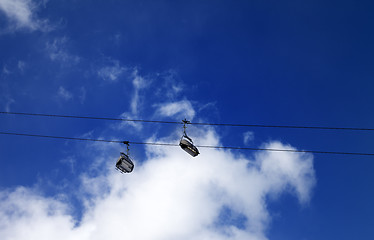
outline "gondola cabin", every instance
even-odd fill
[[[198,149],[194,146],[192,140],[186,135],[184,135],[181,139],[179,144],[182,149],[191,155],[191,156],[196,157],[199,153]]]
[[[134,165],[129,156],[121,152],[121,155],[117,161],[116,165],[116,169],[123,173],[129,173],[133,171]]]

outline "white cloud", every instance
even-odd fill
[[[135,68],[132,75],[133,79],[132,84],[133,82],[134,91],[133,89],[134,93],[131,102],[131,113],[135,115],[137,115],[139,106],[140,98],[139,92],[144,88],[148,85],[147,84],[144,78],[138,74],[138,72]]]
[[[50,59],[53,61],[58,61],[70,64],[76,64],[80,61],[80,57],[70,54],[67,50],[67,46],[68,40],[65,36],[61,38],[56,38],[51,42],[47,42],[46,45],[46,49]]]
[[[176,71],[170,69],[170,70],[160,73],[156,75],[156,79],[157,87],[155,87],[155,95],[161,97],[166,100],[171,101],[176,99],[176,97],[182,93],[184,86],[179,80],[178,82],[178,75]]]
[[[8,112],[10,111],[10,108],[11,104],[15,103],[15,100],[14,99],[9,97],[5,97],[6,100],[5,105],[5,111]]]
[[[119,46],[121,43],[122,36],[121,33],[117,32],[119,33],[117,33],[110,37],[111,41],[116,45]]]
[[[126,68],[122,66],[120,66],[119,61],[113,61],[113,65],[109,66],[101,67],[103,68],[99,69],[97,73],[98,73],[99,77],[106,81],[116,81],[126,70]]]
[[[157,114],[161,115],[162,116],[172,117],[183,118],[188,118],[186,119],[191,120],[195,117],[195,112],[190,101],[186,100],[181,100],[181,101],[165,103],[157,105]]]
[[[244,144],[247,144],[253,141],[254,139],[254,133],[252,131],[248,131],[243,133],[243,138]]]
[[[208,111],[206,110],[213,111],[211,110],[217,111],[216,102],[211,102],[207,103],[199,107],[199,111]]]
[[[18,73],[23,73],[26,67],[26,63],[23,61],[19,61],[15,64],[16,63],[12,63],[4,64],[2,68],[1,75],[4,76]]]
[[[0,10],[6,15],[8,19],[10,24],[9,31],[14,31],[22,29],[25,29],[33,31],[36,30],[47,31],[51,30],[51,26],[49,26],[48,21],[37,18],[35,13],[39,7],[34,1],[30,0],[0,0]]]
[[[4,65],[2,70],[3,74],[8,75],[11,73],[7,66],[8,65]]]
[[[142,100],[140,92],[144,89],[149,85],[149,82],[145,81],[147,80],[139,74],[137,69],[134,69],[131,75],[133,88],[132,92],[133,92],[130,103],[130,111],[129,111],[122,113],[120,117],[126,119],[137,119],[139,113],[141,109],[141,104]],[[141,130],[142,128],[142,124],[138,122],[122,122],[116,127],[121,128],[122,128],[126,126],[131,126],[135,128],[137,130]]]
[[[80,93],[81,93],[79,96],[80,103],[83,104],[85,101],[87,92],[85,87],[81,87],[80,89]]]
[[[115,128],[118,129],[123,129],[129,126],[138,131],[142,130],[143,126],[140,122],[130,121],[124,121],[120,123],[115,125]],[[120,115],[120,118],[125,119],[137,119],[138,117],[137,115],[133,114],[130,112],[125,112]]]
[[[292,191],[297,195],[300,202],[305,203],[310,200],[310,190],[315,184],[315,180],[313,168],[313,163],[310,155],[306,154],[289,154],[285,152],[272,152],[262,152],[257,155],[257,158],[265,159],[261,166],[261,170],[267,173],[267,178],[271,183],[271,189],[273,193],[279,193],[287,188],[291,186]],[[289,145],[285,145],[276,141],[268,144],[264,144],[263,148],[276,149],[288,149],[297,150]],[[305,160],[306,161],[299,161],[298,157]]]
[[[73,97],[72,93],[65,89],[64,87],[60,86],[58,90],[58,96],[62,98],[63,100],[68,101],[66,100],[71,100]]]
[[[214,149],[200,149],[201,154],[196,158],[192,158],[179,148],[150,146],[146,149],[149,159],[141,164],[137,160],[133,173],[122,175],[113,169],[114,160],[113,153],[107,153],[94,161],[104,162],[112,161],[107,167],[107,172],[95,177],[84,176],[82,182],[82,190],[90,191],[90,195],[84,195],[83,200],[87,203],[81,222],[75,226],[65,200],[47,198],[24,188],[0,193],[0,235],[4,240],[13,239],[81,239],[116,239],[159,240],[185,239],[252,240],[267,239],[265,235],[272,217],[267,208],[268,196],[272,196],[273,202],[282,193],[294,194],[302,204],[309,200],[312,188],[315,183],[312,155],[304,153],[278,152],[262,152],[249,157],[235,155],[229,151]],[[200,130],[195,141],[205,145],[219,145],[216,134],[210,130]],[[223,217],[222,213],[229,211],[231,218],[241,217],[241,227]],[[279,142],[269,142],[264,147],[286,149],[292,148]]]
[[[25,62],[21,61],[18,61],[17,65],[19,70],[22,72],[24,71],[26,65]]]
[[[73,157],[69,156],[69,157],[62,159],[60,162],[67,165],[67,167],[68,165],[72,173],[75,173],[76,159]]]

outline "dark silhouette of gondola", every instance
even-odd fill
[[[127,152],[126,154],[122,152],[119,154],[121,154],[119,158],[116,163],[116,169],[120,171],[122,173],[128,173],[132,172],[134,168],[134,164],[131,159],[129,155],[129,142],[127,141],[122,142],[127,145]]]
[[[186,131],[186,124],[191,123],[185,119],[181,121],[184,123],[183,128],[183,134],[182,136],[179,144],[181,148],[192,156],[195,157],[199,154],[199,152],[196,146],[195,147],[191,138],[187,136]]]

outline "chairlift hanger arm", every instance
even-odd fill
[[[186,133],[186,128],[187,128],[186,124],[191,124],[191,122],[187,120],[186,121],[186,117],[183,121],[182,119],[183,125],[183,136],[187,137],[188,138],[187,134]]]

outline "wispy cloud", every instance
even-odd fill
[[[80,89],[80,93],[79,98],[81,104],[83,104],[85,101],[87,92],[85,87],[81,87]]]
[[[254,132],[250,131],[245,132],[243,134],[243,139],[245,145],[246,143],[246,145],[253,141],[254,139]]]
[[[6,98],[5,103],[5,111],[8,112],[10,111],[11,104],[14,104],[15,102],[15,100],[14,99],[9,97],[4,97]]]
[[[127,111],[121,114],[121,118],[135,119],[139,117],[139,113],[141,109],[141,100],[142,102],[141,91],[144,89],[150,84],[144,77],[140,75],[137,69],[133,69],[131,76],[133,88],[132,91],[132,95],[130,103],[130,111]],[[131,122],[123,122],[118,125],[119,128],[122,128],[126,126],[131,126],[140,131],[142,127],[141,123]]]
[[[0,11],[5,14],[9,22],[9,27],[8,31],[27,30],[33,31],[37,30],[44,31],[49,31],[53,28],[48,24],[48,21],[44,19],[40,19],[36,16],[36,12],[40,6],[37,3],[31,0],[0,0]]]
[[[193,119],[195,115],[195,111],[192,106],[191,102],[187,100],[181,100],[183,101],[171,102],[156,105],[157,108],[156,113],[159,115],[168,117],[185,118],[191,120]]]
[[[66,101],[69,100],[71,100],[73,98],[73,94],[64,88],[65,87],[60,86],[58,90],[57,95],[61,98]]]
[[[2,71],[3,74],[8,75],[11,73],[7,66],[8,65],[4,65]]]
[[[155,89],[155,95],[161,97],[166,100],[172,101],[176,99],[183,91],[184,86],[182,82],[178,81],[178,75],[176,71],[170,69],[170,70],[157,74],[156,78],[157,86]]]
[[[67,48],[68,39],[66,37],[62,37],[60,38],[56,38],[52,41],[47,42],[46,45],[46,50],[49,57],[52,61],[58,61],[63,62],[69,64],[76,64],[80,61],[79,57],[69,53],[68,49]]]
[[[97,73],[100,78],[106,81],[116,81],[126,70],[126,68],[120,65],[119,61],[115,60],[113,60],[111,65],[100,68]]]
[[[18,68],[22,73],[25,69],[26,63],[23,61],[18,61],[17,66]]]
[[[26,63],[23,61],[20,60],[16,62],[14,61],[9,61],[5,64],[2,66],[2,70],[0,71],[0,75],[3,77],[9,75],[17,74],[18,73],[22,73],[25,71],[26,67]]]
[[[122,238],[125,234],[127,238],[148,240],[161,239],[195,239],[242,240],[246,239],[265,240],[271,216],[267,207],[267,196],[272,196],[274,200],[281,194],[287,193],[296,196],[301,204],[308,202],[315,182],[312,155],[303,153],[277,153],[263,152],[247,158],[237,157],[228,151],[212,149],[202,149],[198,159],[192,158],[181,149],[153,146],[146,149],[148,156],[152,156],[140,166],[135,158],[136,167],[131,174],[123,175],[113,170],[114,156],[109,152],[99,157],[101,162],[107,162],[108,158],[113,160],[102,175],[91,177],[85,174],[82,178],[82,201],[89,203],[83,211],[82,219],[78,224],[74,222],[66,200],[45,197],[26,188],[19,188],[0,193],[0,234],[5,240],[10,239],[91,239]],[[216,133],[210,130],[202,130],[197,141],[203,144],[218,145]],[[270,148],[288,149],[292,147],[278,142],[270,142],[264,145]],[[231,217],[241,221],[230,221],[224,217],[229,211]],[[91,193],[85,195],[84,191]]]
[[[137,115],[138,111],[139,104],[140,100],[140,94],[139,96],[140,91],[146,87],[147,85],[147,83],[145,79],[140,75],[139,74],[137,69],[135,69],[132,74],[133,79],[132,84],[133,82],[134,92],[131,102],[131,113]]]
[[[68,166],[73,174],[74,172],[75,174],[76,159],[73,157],[70,156],[61,160],[61,163],[68,165]]]

